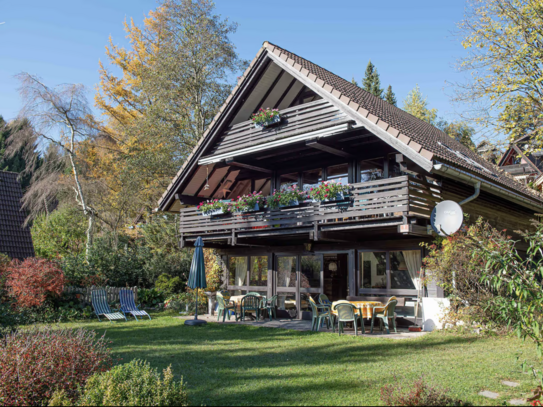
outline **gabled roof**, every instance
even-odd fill
[[[226,110],[238,95],[242,86],[248,79],[253,68],[264,53],[276,63],[310,88],[320,93],[362,125],[386,142],[406,155],[427,170],[432,171],[434,162],[439,161],[467,171],[488,180],[492,183],[499,184],[536,202],[540,205],[543,201],[541,195],[520,183],[500,169],[435,127],[394,106],[325,69],[293,53],[266,41],[262,48],[245,72],[193,152],[159,202],[159,209],[164,210],[172,198],[180,179],[195,163],[194,157],[202,152],[202,148],[214,135],[211,130],[216,131],[221,118]]]
[[[22,259],[34,256],[34,249],[29,226],[24,226],[26,215],[22,208],[21,200],[23,195],[21,186],[17,179],[18,174],[12,172],[0,171],[0,253],[6,254],[13,259]]]

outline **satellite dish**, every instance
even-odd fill
[[[463,222],[463,212],[461,206],[457,203],[453,201],[443,201],[436,205],[432,212],[431,219],[431,225],[435,232],[441,236],[447,236],[452,234],[459,230]]]

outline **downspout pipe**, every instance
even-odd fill
[[[431,172],[459,181],[468,182],[475,185],[477,181],[481,183],[480,188],[487,190],[499,196],[533,210],[539,214],[543,209],[543,204],[539,203],[539,204],[532,200],[519,194],[474,175],[440,162],[436,162],[433,167],[433,171]],[[464,200],[461,204],[466,203]]]
[[[460,202],[459,203],[460,207],[461,206],[476,199],[479,196],[481,187],[481,181],[475,181],[474,188],[475,186],[475,191],[473,195],[472,195]]]

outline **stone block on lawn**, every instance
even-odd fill
[[[498,399],[500,394],[489,391],[482,391],[477,394],[479,395],[487,398],[494,399]]]
[[[525,400],[521,399],[513,399],[508,402],[511,406],[512,405],[518,406],[527,404]]]
[[[520,386],[520,384],[516,382],[508,381],[504,380],[500,382],[502,383],[500,384],[510,387],[516,387]]]

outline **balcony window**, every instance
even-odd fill
[[[338,182],[342,183],[343,185],[348,184],[349,179],[348,178],[348,163],[344,164],[333,166],[327,168],[327,180],[330,181],[332,180]]]
[[[317,186],[323,181],[322,170],[320,167],[319,169],[311,170],[303,172],[302,176],[303,184],[303,190],[305,191],[309,190],[313,187]]]
[[[382,179],[383,177],[383,162],[371,161],[362,161],[359,163],[360,173],[360,182],[364,182]]]
[[[299,178],[298,173],[293,173],[291,174],[285,174],[280,176],[280,181],[281,189],[287,188],[293,186],[298,186],[298,182]]]
[[[387,281],[386,252],[360,252],[360,264],[362,288],[365,289],[387,289]]]

